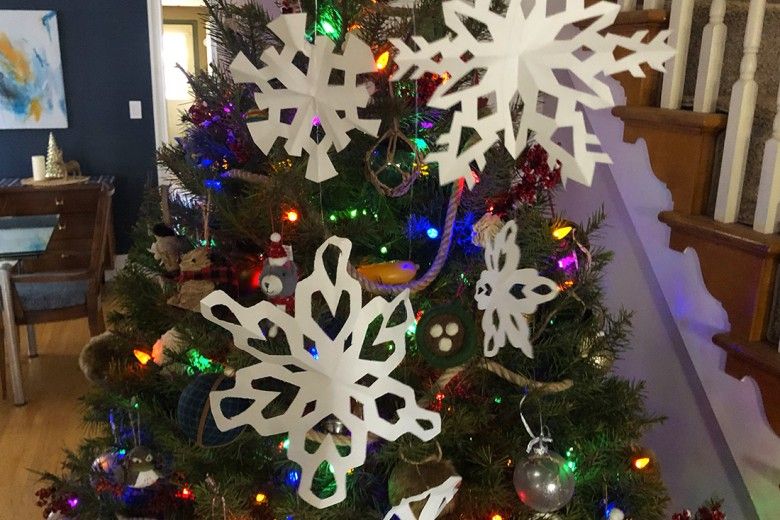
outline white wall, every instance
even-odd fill
[[[575,221],[584,220],[603,203],[609,216],[609,225],[598,244],[615,251],[615,259],[608,269],[605,279],[607,301],[610,308],[616,310],[622,306],[634,311],[633,348],[615,366],[619,374],[630,379],[647,381],[647,406],[652,412],[667,416],[668,420],[647,434],[646,444],[655,451],[660,461],[663,477],[672,499],[670,512],[695,507],[714,495],[724,498],[729,520],[750,520],[758,517],[718,425],[694,368],[656,281],[655,276],[608,168],[600,168],[590,189],[571,181],[559,197],[557,207]]]

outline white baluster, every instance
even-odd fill
[[[675,50],[675,55],[666,64],[661,96],[661,108],[679,109],[682,100],[692,21],[694,0],[673,0],[670,17],[670,32],[669,43]]]
[[[729,108],[729,116],[726,133],[715,210],[715,219],[721,222],[730,223],[737,220],[742,189],[758,90],[758,86],[754,78],[757,66],[757,55],[761,40],[766,4],[766,0],[751,0],[748,14],[743,55],[740,67],[740,78],[733,86]]]
[[[643,5],[643,9],[647,10],[654,9],[662,9],[664,6],[664,0],[644,0]]]
[[[623,12],[636,10],[636,0],[620,0],[621,7],[621,11]]]
[[[756,211],[754,219],[754,230],[764,233],[774,233],[780,230],[778,223],[778,210],[780,210],[780,87],[778,87],[777,109],[774,121],[772,136],[766,142],[764,151]]]
[[[724,22],[726,10],[726,0],[712,0],[709,23],[705,26],[702,36],[702,42],[699,60],[693,109],[697,112],[710,113],[715,111],[719,92],[721,76],[727,33],[727,27]]]

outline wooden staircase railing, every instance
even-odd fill
[[[703,30],[693,111],[680,110],[693,0],[673,0],[671,14],[656,9],[658,2],[645,0],[643,11],[632,11],[637,2],[621,1],[623,11],[610,32],[628,34],[640,29],[662,29],[671,23],[672,41],[683,45],[668,65],[662,84],[658,75],[640,79],[622,76],[614,77],[624,86],[627,104],[612,111],[624,121],[624,141],[631,143],[640,138],[645,139],[653,171],[672,193],[674,210],[660,213],[659,219],[670,227],[670,248],[680,251],[690,247],[696,250],[705,284],[712,295],[721,302],[729,317],[731,331],[715,336],[712,341],[727,353],[725,372],[737,378],[752,377],[760,387],[767,419],[776,433],[780,436],[780,354],[776,345],[766,340],[780,257],[780,236],[776,235],[780,205],[780,90],[773,135],[766,144],[754,227],[736,223],[748,147],[763,145],[750,141],[757,86],[754,78],[767,0],[750,0],[739,81],[733,87],[729,115],[714,113],[720,82],[727,28],[723,23],[727,5],[725,0],[714,0],[710,6],[709,22]]]

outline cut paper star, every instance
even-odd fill
[[[346,474],[365,462],[369,432],[386,440],[395,440],[408,432],[425,441],[433,439],[441,430],[440,415],[417,405],[413,388],[389,376],[406,354],[406,331],[415,320],[408,289],[389,302],[378,295],[363,306],[361,285],[347,271],[351,244],[349,240],[332,236],[317,251],[313,273],[296,285],[294,318],[266,300],[247,309],[222,292],[214,292],[202,301],[203,316],[231,332],[236,346],[256,358],[260,362],[237,371],[235,386],[231,389],[211,392],[211,407],[217,427],[224,431],[243,425],[250,425],[262,436],[289,433],[288,457],[301,466],[299,493],[302,499],[319,508],[324,508],[346,499]],[[339,449],[329,433],[314,451],[307,443],[308,432],[334,415],[350,433],[349,453]],[[286,338],[290,354],[269,354],[259,349],[267,340],[263,323],[269,323],[280,331],[275,341]],[[322,467],[329,467],[335,482],[335,493],[322,498],[312,488],[316,471]],[[245,411],[233,417],[225,417],[220,404],[224,398],[254,401]],[[402,403],[392,419],[380,416],[377,400],[389,395]],[[334,320],[342,323],[336,332],[329,321],[323,326],[315,315],[315,300],[324,303]],[[338,255],[334,279],[329,274],[322,257],[329,248]],[[217,307],[225,307],[234,315],[236,321],[226,321],[216,317],[213,310]],[[278,399],[289,394],[290,404],[280,413]],[[256,386],[257,381],[274,381],[273,390]],[[382,354],[378,360],[377,347]],[[292,390],[286,393],[277,388]]]
[[[413,37],[417,51],[398,39],[390,40],[400,51],[395,58],[398,68],[393,79],[399,79],[413,69],[412,78],[419,78],[426,72],[451,76],[447,82],[438,87],[428,104],[433,108],[449,109],[459,104],[448,133],[442,134],[437,143],[442,149],[429,154],[425,161],[438,163],[441,184],[446,184],[463,177],[471,188],[476,181],[471,174],[471,162],[483,169],[486,162],[485,153],[503,136],[503,145],[517,159],[532,137],[549,152],[551,166],[561,161],[563,178],[590,185],[597,162],[610,163],[608,155],[601,151],[599,138],[588,131],[582,111],[584,107],[598,109],[615,105],[607,76],[627,70],[635,77],[643,77],[642,63],[663,71],[663,63],[675,53],[665,42],[670,32],[662,31],[649,42],[642,42],[648,31],[642,30],[629,37],[604,32],[615,20],[620,8],[617,3],[601,2],[586,7],[585,0],[510,0],[504,15],[490,10],[491,0],[450,0],[443,3],[445,23],[453,35],[430,43],[419,37]],[[488,33],[476,38],[467,27],[467,21],[475,21]],[[519,125],[515,125],[513,111],[519,101],[523,107]],[[620,47],[631,52],[618,60],[612,53]],[[481,99],[488,99],[488,109],[481,108]],[[476,137],[463,134],[475,131]],[[467,143],[461,150],[462,137]]]
[[[327,37],[316,36],[313,44],[305,40],[306,13],[281,15],[267,25],[285,45],[279,50],[271,46],[264,50],[260,58],[265,66],[259,69],[253,65],[245,55],[239,54],[229,67],[236,82],[255,83],[261,91],[254,95],[259,110],[268,110],[267,120],[247,122],[252,139],[264,153],[268,153],[278,138],[286,139],[285,151],[292,156],[300,156],[304,149],[308,154],[306,177],[314,182],[321,182],[338,175],[327,153],[332,147],[341,152],[351,140],[347,132],[355,128],[376,137],[381,120],[359,118],[358,109],[366,106],[371,97],[365,85],[357,85],[357,75],[374,71],[374,58],[369,47],[352,34],[347,34],[342,54],[334,54],[335,43]],[[331,74],[344,78],[331,81]],[[289,111],[295,111],[290,122]]]
[[[533,348],[529,339],[529,329],[526,316],[535,312],[539,304],[552,300],[557,296],[559,289],[555,282],[538,274],[537,270],[529,268],[518,269],[521,253],[516,241],[517,231],[517,223],[513,220],[506,223],[493,240],[486,245],[485,252],[486,269],[482,272],[477,284],[475,298],[478,308],[483,311],[482,326],[484,334],[484,356],[493,357],[508,343],[522,351],[528,358],[533,358]]]
[[[461,476],[452,476],[443,483],[420,494],[410,497],[402,499],[401,503],[390,510],[384,518],[384,520],[435,520],[452,500],[457,493],[462,480]],[[424,500],[425,504],[422,509],[419,516],[415,516],[411,505]]]

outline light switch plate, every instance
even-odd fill
[[[129,100],[129,113],[130,119],[142,119],[142,102],[139,100]]]

